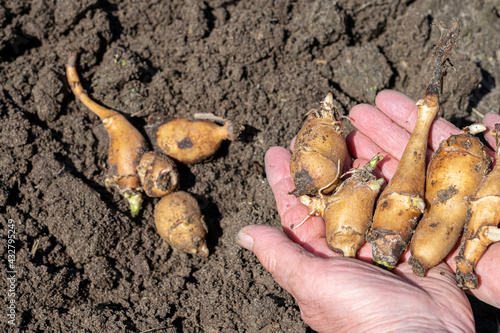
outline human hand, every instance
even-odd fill
[[[316,331],[372,331],[377,330],[474,331],[474,322],[472,312],[465,294],[456,286],[453,257],[458,253],[450,254],[445,262],[430,270],[425,278],[415,276],[406,261],[410,254],[404,254],[399,265],[391,272],[371,265],[371,246],[366,242],[358,253],[358,260],[342,257],[330,250],[326,242],[324,221],[318,217],[313,217],[297,229],[291,230],[290,225],[299,223],[310,211],[292,195],[288,194],[294,187],[289,170],[290,151],[274,146],[266,153],[266,168],[268,179],[275,197],[284,232],[268,226],[247,226],[240,231],[237,238],[239,244],[255,253],[261,262],[281,286],[290,292],[298,302],[303,319]],[[392,91],[384,91],[377,96],[376,103],[379,109],[363,104],[352,109],[350,115],[353,125],[358,129],[347,137],[349,149],[354,158],[353,167],[363,165],[378,152],[387,157],[379,163],[380,173],[387,179],[391,178],[416,120],[416,103],[403,94]],[[472,292],[479,298],[500,308],[500,286],[495,279],[500,273],[500,268],[494,266],[494,261],[500,259],[500,243],[491,245],[476,268],[482,279],[480,287]],[[460,131],[455,127],[439,117],[433,124],[429,141],[430,154],[437,148],[441,140]],[[489,114],[483,121],[489,126],[500,121],[500,115]],[[491,145],[493,140],[490,134],[488,140]]]

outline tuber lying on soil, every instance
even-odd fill
[[[299,132],[296,139],[294,151],[291,157],[290,164],[290,170],[293,181],[295,185],[295,189],[291,193],[297,196],[307,195],[328,194],[334,191],[339,181],[348,153],[345,138],[342,132],[342,126],[341,122],[337,120],[337,111],[333,103],[333,96],[330,92],[323,101],[320,109],[310,111],[305,123]]]
[[[220,126],[208,120],[193,120],[185,118],[179,118],[171,120],[156,127],[151,139],[162,150],[169,156],[181,162],[190,164],[197,163],[213,155],[219,148],[224,140],[236,140],[242,130],[242,126],[235,122],[230,121],[226,121],[224,125]]]
[[[80,82],[76,68],[77,53],[75,52],[70,57],[66,66],[67,78],[69,84],[73,92],[78,99],[94,113],[100,118],[109,135],[110,139],[108,158],[108,164],[109,170],[105,182],[107,186],[117,186],[120,192],[129,202],[132,214],[136,215],[139,211],[142,200],[142,196],[140,192],[141,184],[136,168],[142,155],[147,149],[147,144],[146,140],[138,130],[122,115],[116,111],[101,106],[90,99]]]
[[[204,220],[197,202],[189,193],[183,191],[179,191],[163,196],[156,206],[154,214],[157,231],[161,237],[167,241],[172,247],[191,254],[197,254],[205,257],[209,254],[205,239],[207,230]]]
[[[464,289],[473,289],[477,288],[479,283],[478,278],[475,272],[476,265],[490,244],[500,241],[500,134],[500,123],[495,125],[495,131],[493,132],[496,138],[496,166],[487,176],[479,186],[470,200],[470,205],[467,220],[459,254],[455,259],[456,263],[456,275],[459,286]]]
[[[381,160],[382,156],[377,155],[363,167],[349,171],[352,175],[342,183],[332,196],[311,197],[304,195],[300,197],[301,202],[308,206],[314,215],[318,215],[322,216],[326,224],[326,239],[330,248],[335,252],[339,253],[346,257],[355,257],[357,252],[365,241],[365,234],[370,225],[376,198],[384,181],[383,179],[376,179],[373,173],[377,162]]]
[[[173,160],[164,154],[156,152],[148,152],[143,155],[137,168],[138,175],[141,181],[144,192],[150,197],[162,197],[177,190],[179,186],[179,177],[175,163]]]
[[[412,256],[409,261],[413,268],[413,272],[420,276],[424,276],[427,270],[439,264],[452,250],[456,244],[462,232],[467,216],[468,205],[467,201],[487,174],[490,168],[491,160],[484,146],[479,139],[471,135],[487,130],[485,125],[473,125],[464,129],[460,134],[454,135],[441,143],[439,148],[433,156],[428,166],[427,172],[425,198],[426,204],[426,210],[422,219],[419,223],[412,238],[410,247]]]
[[[439,109],[439,93],[446,60],[456,44],[459,33],[459,25],[456,20],[452,20],[451,27],[443,31],[433,57],[434,63],[433,71],[429,85],[423,98],[417,101],[418,111],[417,122],[401,158],[394,176],[382,193],[375,210],[373,226],[367,238],[372,243],[373,259],[376,264],[391,269],[397,264],[401,255],[406,249],[414,228],[425,207],[424,198],[426,154],[428,135],[432,123]]]

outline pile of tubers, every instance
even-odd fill
[[[81,84],[76,68],[77,51],[70,56],[66,66],[67,80],[74,95],[89,109],[100,118],[109,136],[108,171],[105,181],[106,187],[115,187],[129,203],[132,215],[136,215],[139,211],[143,198],[143,193],[150,197],[161,197],[155,208],[154,216],[156,228],[160,236],[174,248],[189,253],[207,257],[209,252],[206,242],[207,227],[196,199],[187,192],[179,191],[179,176],[175,161],[183,163],[197,163],[213,155],[219,148],[223,140],[236,140],[243,127],[229,120],[222,127],[208,120],[192,120],[185,118],[179,118],[168,121],[156,127],[151,139],[164,152],[149,151],[147,139],[120,113],[102,106],[91,100]]]
[[[489,245],[500,240],[500,169],[498,161],[500,149],[500,123],[492,133],[496,137],[497,151],[497,165],[491,172],[491,160],[484,145],[473,135],[486,130],[484,125],[471,125],[441,143],[426,169],[426,151],[430,127],[439,110],[439,92],[448,57],[456,45],[460,28],[457,20],[452,20],[450,29],[441,28],[441,36],[432,59],[433,71],[425,95],[417,101],[418,111],[417,122],[393,177],[379,196],[383,183],[382,179],[377,180],[373,173],[376,163],[381,157],[375,156],[366,166],[346,172],[350,177],[342,181],[345,177],[341,173],[348,154],[338,115],[333,104],[333,96],[328,93],[319,110],[311,111],[297,137],[289,168],[296,189],[291,192],[312,210],[302,223],[310,216],[317,215],[323,217],[326,225],[326,238],[330,249],[347,257],[354,257],[365,240],[372,243],[373,261],[376,265],[389,269],[395,268],[402,254],[410,247],[411,255],[409,261],[415,274],[423,277],[429,269],[437,265],[453,250],[464,230],[459,254],[455,259],[457,265],[456,274],[458,285],[465,289],[478,288],[478,279],[474,271],[478,261]]]

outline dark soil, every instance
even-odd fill
[[[26,331],[140,332],[155,329],[159,332],[308,332],[293,298],[279,287],[251,253],[238,247],[233,240],[239,228],[250,223],[280,225],[273,198],[263,170],[264,152],[273,145],[287,146],[300,127],[305,115],[331,91],[344,114],[358,102],[374,103],[375,93],[386,88],[397,89],[416,99],[423,94],[429,75],[428,61],[440,31],[430,23],[445,22],[456,16],[462,25],[462,34],[452,60],[454,67],[445,79],[441,115],[461,127],[493,109],[498,112],[500,93],[500,7],[497,0],[473,1],[313,1],[300,0],[224,1],[40,0],[26,1],[0,0],[0,219],[1,223],[0,257],[7,258],[8,219],[13,219],[16,232],[16,327]],[[200,258],[169,249],[154,230],[153,209],[157,199],[147,199],[139,216],[133,218],[120,194],[104,187],[108,137],[98,118],[77,102],[66,85],[64,65],[71,51],[81,49],[78,67],[85,87],[93,99],[131,116],[130,120],[142,130],[148,121],[158,116],[190,116],[198,112],[209,112],[247,125],[240,141],[225,144],[209,162],[179,167],[182,178],[181,189],[192,193],[201,205],[209,230],[210,257]],[[500,312],[474,300],[478,331],[497,332]],[[7,274],[0,279],[0,332],[7,328]],[[9,270],[6,258],[1,272]]]

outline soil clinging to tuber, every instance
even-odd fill
[[[391,269],[397,264],[401,255],[406,249],[414,229],[425,208],[424,198],[426,157],[427,142],[430,127],[439,110],[439,93],[447,59],[455,46],[459,35],[459,25],[456,20],[452,20],[450,29],[443,29],[433,57],[434,64],[431,78],[424,97],[417,101],[418,111],[417,122],[401,158],[394,176],[382,193],[375,210],[373,226],[368,238],[372,245],[374,262],[381,266]]]

